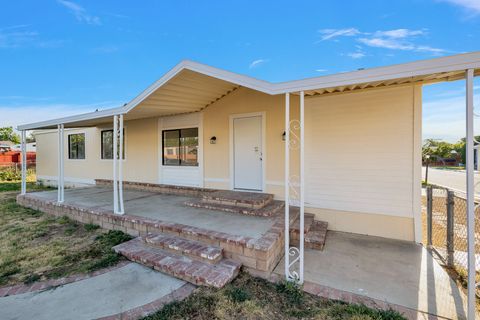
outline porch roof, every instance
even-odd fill
[[[480,75],[480,51],[463,54],[382,67],[354,71],[300,80],[277,83],[272,83],[187,60],[181,62],[132,100],[123,106],[115,108],[67,117],[22,125],[18,126],[18,130],[47,129],[55,128],[58,124],[63,124],[67,127],[78,127],[93,126],[112,121],[111,116],[118,114],[124,114],[125,120],[164,116],[199,111],[240,87],[245,87],[268,94],[273,95],[304,91],[306,96],[344,92],[409,83],[418,83],[422,84],[456,80],[464,78],[466,69],[475,69],[475,75]]]

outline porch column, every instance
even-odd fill
[[[300,257],[299,261],[300,265],[300,283],[303,284],[304,280],[304,197],[304,161],[305,157],[304,138],[304,131],[305,127],[304,122],[304,93],[302,90],[300,93]]]
[[[289,123],[290,117],[290,94],[286,92],[285,99],[285,175],[284,179],[285,203],[285,218],[284,243],[285,251],[284,255],[285,265],[285,276],[287,281],[290,280],[290,274],[289,267],[290,269],[289,252],[290,247],[289,240],[289,186],[289,177],[290,173],[289,166],[289,151],[290,131],[290,127]]]
[[[119,213],[124,214],[123,188],[123,165],[124,133],[124,128],[123,115],[122,113],[119,117],[119,151],[119,163],[118,167],[119,171],[118,176],[119,181],[118,185],[119,201]]]
[[[21,185],[21,195],[26,194],[26,172],[27,168],[26,159],[26,131],[22,129],[21,134],[21,180],[22,178]]]
[[[57,197],[57,201],[60,203],[64,202],[64,124],[60,124],[57,126],[58,136],[58,168]]]
[[[473,90],[474,70],[469,68],[466,72],[466,174],[467,215],[468,263],[468,319],[475,319],[476,300],[475,293],[476,289],[475,268],[475,220],[474,213],[475,209],[474,196],[475,192],[474,187],[474,136],[473,119],[474,115],[473,100]]]
[[[117,152],[118,148],[118,115],[114,115],[113,118],[113,153],[112,157],[113,165],[113,189],[114,213],[117,214],[119,213],[118,202],[118,191],[117,170],[117,160],[118,156]]]

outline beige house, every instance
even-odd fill
[[[477,75],[480,67],[480,52],[460,55],[280,83],[270,83],[190,61],[183,61],[127,104],[118,108],[20,126],[19,130],[35,130],[37,142],[37,180],[47,184],[57,184],[59,175],[67,186],[94,185],[96,179],[121,179],[126,181],[219,189],[256,191],[274,194],[275,199],[284,200],[286,182],[290,187],[290,204],[304,204],[305,212],[314,214],[316,219],[328,222],[328,229],[421,242],[421,186],[422,86],[429,83],[462,79],[467,69],[474,69]],[[123,134],[118,134],[124,149],[123,160],[114,161],[113,116],[122,115]],[[59,151],[57,126],[65,126],[62,139],[63,160],[57,160]],[[119,178],[111,173],[119,167],[121,171]],[[305,115],[301,124],[301,109]],[[286,152],[289,163],[286,169]]]

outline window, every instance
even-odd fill
[[[72,134],[68,135],[68,141],[69,159],[85,159],[85,134],[81,133],[82,134]]]
[[[113,159],[113,130],[104,130],[102,131],[101,132],[101,159]],[[123,147],[122,158],[125,159],[125,131],[124,129],[123,140]]]
[[[198,128],[187,128],[189,129],[166,130],[162,132],[163,140],[163,165],[170,166],[198,166],[198,161],[197,157],[198,151]]]

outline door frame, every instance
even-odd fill
[[[264,192],[266,184],[266,162],[267,158],[266,149],[266,111],[258,112],[235,114],[231,114],[229,117],[229,150],[230,186],[230,190],[234,190],[243,191],[242,189],[235,189],[235,181],[234,158],[234,120],[240,118],[261,117],[262,133],[262,146],[261,150],[262,154],[262,179],[261,190],[258,191],[254,190],[244,190],[251,192]]]

